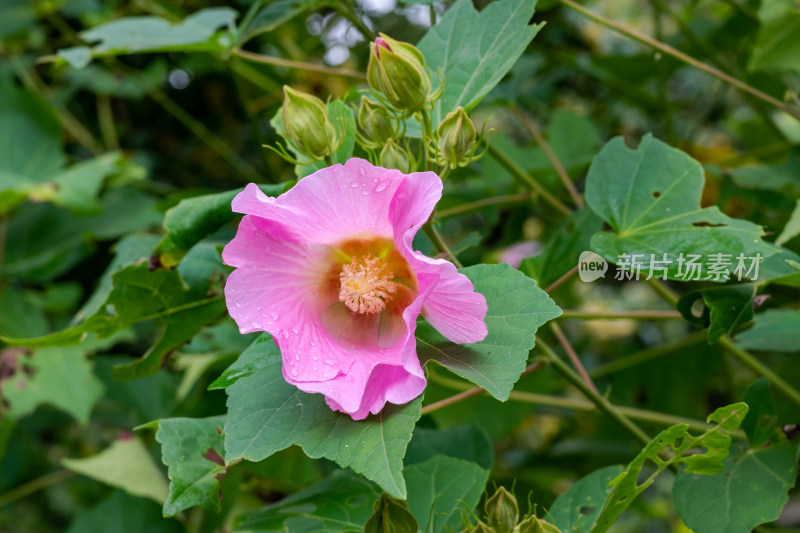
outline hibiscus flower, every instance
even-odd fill
[[[416,353],[415,327],[420,314],[444,336],[455,343],[475,343],[486,338],[486,298],[475,292],[471,282],[447,260],[430,258],[412,249],[413,237],[430,216],[442,193],[442,182],[434,172],[404,173],[375,166],[362,159],[351,159],[344,165],[335,165],[317,171],[277,198],[267,196],[253,183],[233,199],[233,211],[244,214],[235,238],[222,251],[225,263],[236,268],[228,278],[224,292],[229,311],[243,333],[266,331],[272,335],[282,354],[284,379],[305,392],[323,394],[331,409],[342,411],[357,420],[380,411],[387,402],[403,405],[422,393],[427,382]]]

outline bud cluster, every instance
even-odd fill
[[[504,488],[500,487],[496,491],[494,495],[487,500],[484,507],[485,515],[485,521],[481,521],[464,529],[461,533],[560,533],[559,529],[554,525],[539,519],[533,514],[520,520],[519,507],[515,496]]]

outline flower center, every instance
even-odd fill
[[[353,258],[352,262],[343,266],[340,275],[340,283],[339,300],[345,304],[351,311],[362,314],[372,314],[381,312],[385,309],[387,300],[398,290],[398,284],[392,280],[394,275],[383,260],[368,255],[360,258]]]

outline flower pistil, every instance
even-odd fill
[[[393,279],[394,274],[381,259],[368,255],[361,258],[353,258],[351,263],[344,265],[340,274],[341,287],[339,293],[339,300],[345,304],[351,311],[362,314],[373,314],[385,310],[387,300],[397,291],[398,285]]]

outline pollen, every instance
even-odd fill
[[[351,311],[362,314],[374,314],[384,310],[387,302],[397,290],[398,284],[393,281],[394,274],[382,260],[369,256],[358,258],[354,258],[350,264],[344,265],[340,274],[340,287],[339,298]]]

